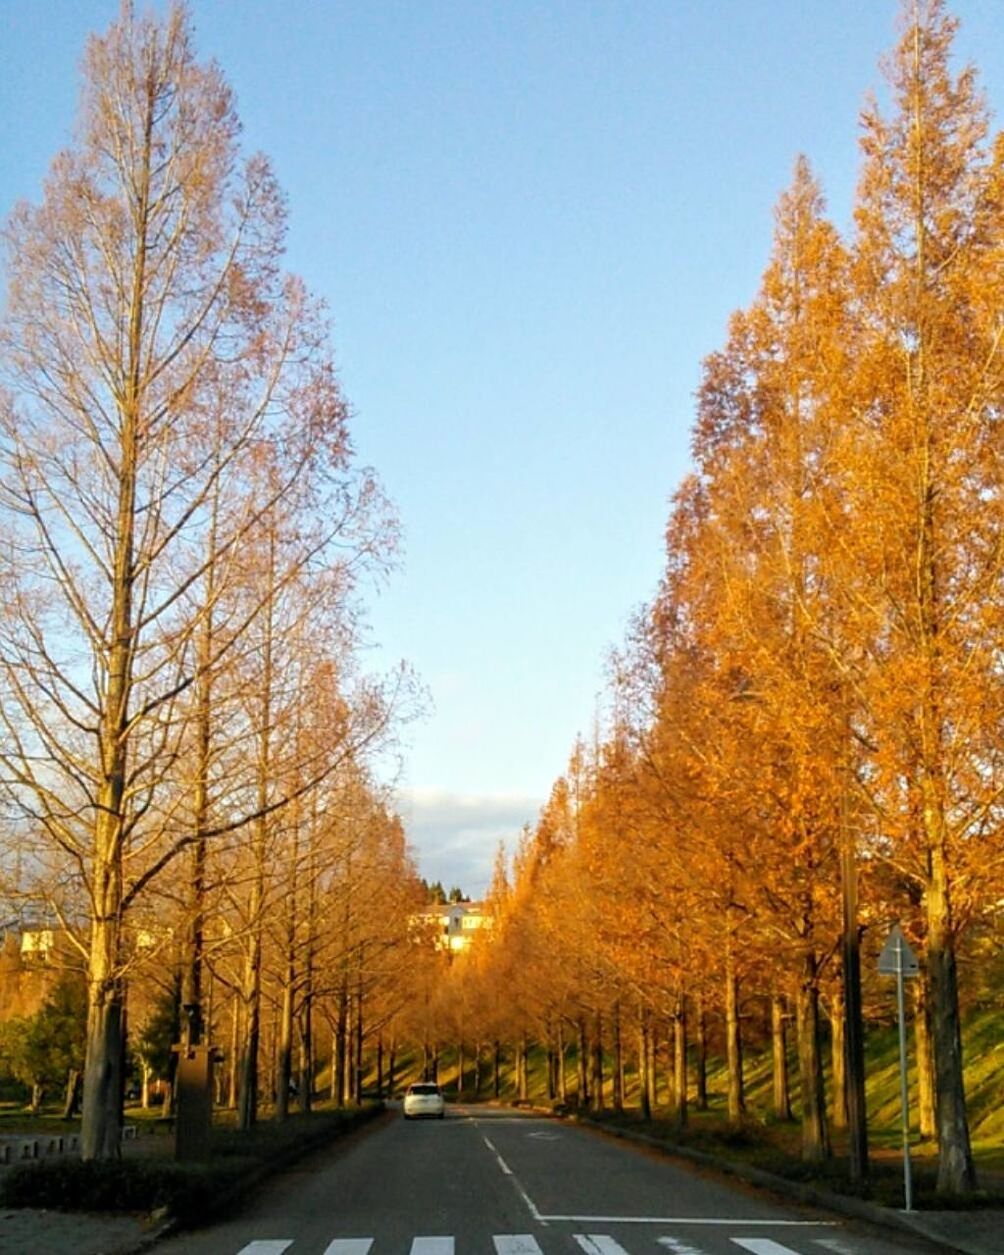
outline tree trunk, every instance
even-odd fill
[[[364,1002],[361,971],[362,957],[360,952],[360,973],[357,983],[357,988],[355,1004],[355,1027],[353,1059],[354,1067],[353,1085],[354,1089],[354,1101],[357,1106],[361,1105],[363,1100],[365,1024],[364,1009]],[[437,1080],[438,1078],[438,1060],[437,1062]]]
[[[771,1003],[773,1108],[775,1118],[788,1122],[792,1118],[787,1054],[786,1009],[784,995],[774,994]]]
[[[654,1016],[649,1016],[647,1023],[647,1071],[650,1101],[653,1109],[659,1106],[658,1082],[658,1022]]]
[[[259,1054],[261,1030],[261,957],[262,941],[259,921],[253,928],[249,939],[242,985],[243,1029],[238,1065],[238,1090],[237,1129],[249,1131],[257,1122],[258,1108]]]
[[[687,1045],[686,1036],[687,1022],[686,999],[685,994],[680,990],[677,999],[674,1021],[674,1056],[675,1070],[674,1085],[676,1108],[676,1118],[678,1127],[683,1128],[688,1124],[687,1059]]]
[[[814,1162],[826,1160],[831,1152],[827,1122],[820,1041],[818,974],[816,956],[809,950],[804,956],[797,1000],[797,1025],[802,1127],[802,1159]]]
[[[277,1062],[275,1119],[280,1122],[285,1120],[289,1113],[289,1101],[292,1077],[293,1029],[293,1002],[292,973],[287,970],[287,979],[283,986],[278,1037],[278,1055]]]
[[[297,1072],[297,1080],[300,1110],[305,1114],[309,1114],[312,1109],[313,1093],[314,1063],[313,1052],[314,1047],[309,996],[301,1011],[299,1023],[299,1058]]]
[[[695,1063],[695,1096],[697,1109],[705,1112],[708,1108],[707,1069],[708,1046],[707,1041],[707,1019],[704,998],[704,994],[699,994],[697,1000],[696,1054]]]
[[[842,987],[830,1000],[831,1036],[832,1110],[832,1128],[842,1130],[848,1126],[845,1024],[845,1011]]]
[[[81,1158],[86,1160],[115,1159],[121,1157],[122,1033],[122,1002],[118,981],[112,981],[102,990],[93,990],[88,1014],[86,1059],[83,1094],[81,1140]]]
[[[641,1118],[646,1121],[650,1120],[652,1107],[651,1098],[651,1079],[649,1067],[649,1024],[647,1012],[643,1008],[639,1010],[637,1056],[638,1060],[639,1102]]]
[[[240,1032],[241,1022],[241,998],[236,990],[233,996],[229,1069],[229,1085],[227,1105],[232,1110],[237,1108],[239,1085],[239,1053],[241,1036]]]
[[[947,878],[942,852],[936,848],[932,860],[932,873],[925,900],[927,911],[927,968],[930,978],[939,1166],[937,1184],[938,1192],[956,1194],[974,1191],[978,1187],[972,1156],[965,1102],[962,1049],[954,934],[951,927],[951,912]]]
[[[581,1015],[577,1022],[577,1053],[578,1093],[577,1104],[579,1108],[583,1110],[589,1106],[589,1085],[588,1081],[589,1059],[588,1039],[585,1018]]]
[[[592,1044],[592,1059],[591,1108],[594,1112],[602,1112],[604,1108],[604,1083],[603,1030],[601,1013],[597,1012],[595,1018],[594,1038]]]
[[[493,1045],[493,1094],[496,1101],[499,1101],[501,1090],[501,1042],[496,1038]]]
[[[68,1072],[62,1119],[68,1120],[74,1117],[79,1106],[81,1085],[81,1075],[79,1070],[71,1067]]]
[[[619,1004],[615,1007],[613,1026],[613,1049],[614,1053],[613,1068],[613,1107],[616,1112],[622,1112],[624,1105],[624,1057],[621,1027],[620,1009]]]
[[[729,1123],[739,1124],[745,1113],[745,1097],[738,983],[731,947],[726,962],[725,990],[726,1016],[727,1090],[727,1111]]]
[[[911,982],[914,996],[914,1025],[917,1074],[919,1132],[922,1139],[929,1140],[936,1138],[937,1130],[933,1057],[931,1038],[930,992],[926,967],[922,966],[918,977]]]
[[[675,1033],[673,1023],[673,1010],[671,1008],[666,1026],[667,1030],[665,1045],[665,1081],[667,1097],[667,1105],[671,1111],[675,1113],[676,1107],[676,1094]]]
[[[566,1057],[566,1045],[564,1035],[564,1022],[559,1018],[557,1025],[557,1081],[558,1099],[563,1104],[567,1104],[568,1099],[567,1086]]]
[[[336,1107],[340,1109],[346,1106],[345,1078],[346,1074],[347,1039],[347,1007],[348,997],[344,978],[338,998],[335,1025],[333,1035],[332,1081],[332,1094]],[[423,1080],[427,1073],[423,1070]]]

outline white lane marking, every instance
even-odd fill
[[[486,1145],[494,1155],[502,1171],[505,1175],[512,1176],[512,1172],[494,1145],[487,1136],[483,1136],[483,1140]]]
[[[579,1246],[589,1255],[627,1255],[623,1248],[610,1235],[594,1234],[587,1235],[575,1234],[574,1239]]]
[[[836,1238],[825,1238],[821,1239],[814,1239],[812,1244],[819,1246],[835,1255],[857,1255],[853,1247],[849,1246],[840,1239]]]
[[[678,1239],[671,1237],[659,1237],[658,1243],[669,1250],[672,1255],[705,1255],[702,1251]]]
[[[410,1250],[412,1255],[454,1255],[454,1236],[430,1236],[428,1237],[417,1237],[413,1239]]]
[[[542,1255],[541,1249],[532,1235],[494,1235],[493,1241],[497,1255]]]
[[[520,1195],[534,1220],[544,1225],[548,1222],[541,1216],[537,1208],[518,1179],[509,1167],[496,1148],[487,1136],[482,1135],[484,1143],[494,1155],[503,1173],[511,1178],[516,1189]]]
[[[270,1239],[268,1240],[255,1240],[240,1249],[237,1255],[282,1255],[293,1243],[294,1239]]]
[[[730,1238],[731,1242],[754,1255],[797,1255],[799,1254],[788,1247],[769,1239],[747,1238]]]
[[[813,1227],[826,1228],[839,1227],[841,1222],[835,1221],[771,1219],[721,1218],[655,1217],[639,1217],[615,1215],[570,1215],[538,1214],[535,1218],[542,1222],[563,1222],[589,1224],[643,1224],[675,1226],[782,1227]]]
[[[373,1243],[373,1238],[342,1238],[331,1241],[322,1255],[367,1255]]]

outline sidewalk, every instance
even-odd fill
[[[133,1255],[151,1245],[160,1225],[128,1215],[95,1213],[76,1213],[18,1208],[0,1210],[0,1255]],[[166,1137],[133,1137],[123,1139],[123,1155],[130,1157],[171,1156],[172,1140]],[[33,1140],[25,1135],[5,1138],[12,1146]],[[53,1139],[40,1138],[39,1158],[47,1158],[45,1142]],[[12,1157],[11,1166],[24,1160],[18,1155]],[[68,1136],[66,1153],[76,1153],[69,1146]],[[6,1165],[0,1164],[0,1173]]]
[[[130,1255],[144,1249],[148,1235],[140,1221],[130,1216],[69,1213],[17,1209],[0,1212],[0,1251],[5,1255]]]

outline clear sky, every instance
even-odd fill
[[[589,735],[608,648],[621,640],[631,610],[651,597],[659,577],[669,498],[687,469],[693,397],[702,357],[721,345],[729,312],[751,299],[770,250],[773,206],[803,151],[824,184],[835,220],[845,226],[858,167],[857,118],[868,89],[882,90],[877,60],[895,39],[896,0],[193,0],[198,52],[219,62],[236,92],[247,146],[270,154],[292,209],[289,263],[327,303],[359,457],[377,468],[407,533],[403,568],[370,604],[375,670],[407,658],[432,693],[432,713],[405,733],[401,805],[422,874],[481,892],[498,842],[534,819],[580,732]],[[83,40],[115,18],[118,0],[0,0],[0,215],[21,198],[36,199],[50,158],[71,139]],[[961,57],[977,61],[991,104],[1004,98],[1004,1],[955,0]]]

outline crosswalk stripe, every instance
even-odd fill
[[[583,1235],[575,1234],[573,1240],[589,1255],[627,1255],[624,1249],[610,1235]]]
[[[493,1241],[497,1255],[542,1255],[540,1246],[532,1235],[494,1235]]]
[[[754,1255],[799,1255],[790,1248],[770,1239],[762,1238],[730,1238],[731,1242]]]
[[[236,1255],[282,1255],[292,1244],[295,1239],[274,1239],[262,1240],[253,1241],[242,1248]]]
[[[412,1255],[454,1255],[454,1236],[449,1236],[414,1237],[410,1250]]]
[[[666,1236],[658,1238],[658,1243],[671,1252],[671,1255],[705,1255],[698,1248],[694,1247],[687,1243],[673,1237]]]
[[[367,1255],[373,1244],[373,1238],[342,1238],[331,1241],[325,1249],[323,1255]]]

